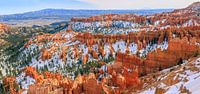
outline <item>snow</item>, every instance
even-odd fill
[[[94,45],[92,45],[92,50],[98,52],[98,45],[96,44]]]
[[[156,26],[160,24],[160,23],[159,19],[158,21],[154,22],[154,26]]]
[[[106,60],[108,58],[111,52],[110,51],[111,48],[110,48],[109,44],[105,44],[104,46],[104,50],[106,55],[105,56]]]
[[[104,65],[100,68],[105,72],[107,71],[107,67],[108,66]]]
[[[200,81],[200,77],[197,78],[195,80],[195,78],[188,81],[185,85],[187,89],[189,89],[192,93],[193,94],[199,94],[200,90],[200,83],[199,85]],[[200,74],[198,75],[200,76]]]
[[[161,51],[166,50],[167,50],[168,46],[168,42],[166,41],[162,42],[160,45],[159,44],[157,48],[161,48]]]
[[[183,24],[183,27],[192,26],[198,26],[199,24],[194,20],[192,19],[188,21]]]
[[[155,94],[156,89],[155,88],[151,88],[149,89],[144,91],[138,94]]]
[[[121,51],[119,52],[124,53],[125,53],[126,49],[126,43],[125,42],[121,40],[122,41],[118,41],[112,44],[112,48],[113,47],[115,52]]]
[[[80,46],[83,51],[83,56],[87,54],[88,54],[88,47],[85,45],[80,45]]]
[[[137,44],[135,44],[134,42],[129,45],[129,49],[132,54],[136,54],[137,52]]]
[[[68,41],[61,45],[62,46],[72,46],[76,44],[79,44],[81,42],[77,41],[74,42]]]
[[[23,91],[22,94],[27,94],[28,93],[27,89],[26,91]]]
[[[200,90],[200,84],[196,84],[199,83],[200,83],[200,72],[196,71],[191,71],[187,70],[186,72],[188,76],[189,81],[185,83],[186,88],[190,90],[192,93],[193,94],[199,94]],[[198,65],[200,64],[200,58],[199,58],[194,62],[195,66],[195,67],[200,68]]]
[[[172,27],[169,25],[165,25],[167,26],[163,26],[160,28],[161,30]]]
[[[200,65],[200,58],[198,58],[195,62],[196,65]]]
[[[59,72],[64,74],[73,79],[75,77],[73,72],[66,72],[66,67],[71,67],[75,65],[76,66],[79,60],[77,59],[83,58],[83,56],[87,55],[89,56],[88,61],[90,61],[94,60],[94,59],[89,51],[89,47],[86,44],[74,39],[73,40],[71,39],[75,36],[74,34],[69,32],[64,32],[66,33],[62,33],[61,37],[65,39],[63,43],[63,41],[59,43],[60,42],[55,42],[51,40],[47,43],[45,44],[40,44],[38,45],[37,43],[29,45],[23,52],[24,55],[21,56],[21,60],[26,59],[30,54],[32,57],[30,62],[28,62],[29,66],[30,66],[34,67],[40,71],[41,70],[46,69],[51,72]],[[100,45],[102,46],[106,56],[102,57],[100,54],[99,59],[103,59],[104,58],[107,59],[111,54],[111,47],[115,48],[114,49],[114,52],[112,54],[114,59],[117,52],[125,53],[127,49],[128,50],[130,51],[130,54],[136,54],[138,50],[138,46],[137,44],[133,42],[129,44],[130,43],[127,43],[123,40],[119,40],[115,42],[110,44],[111,43],[105,43],[104,45]],[[158,48],[162,48],[160,49],[163,50],[167,49],[168,45],[168,42],[166,41],[161,42],[163,43],[158,44],[154,44],[152,45],[148,44],[146,48],[144,48],[139,52],[143,51],[143,55],[145,55],[149,52],[154,50]],[[46,60],[42,60],[41,57],[42,53],[41,49],[44,49],[49,50],[50,48],[55,46],[55,45],[59,48],[54,51],[51,51],[52,55],[50,59]],[[60,57],[62,52],[62,47],[66,47],[69,49],[66,49],[66,58],[61,59]],[[99,53],[99,45],[97,44],[91,45],[92,51],[97,51],[95,52]],[[82,56],[79,55],[76,59],[75,56],[74,45],[77,45],[78,54],[81,54]],[[125,24],[125,26],[132,26],[133,24],[130,25],[130,23],[122,24],[121,23],[121,22],[116,23],[119,25],[120,24],[121,24],[123,28]],[[106,68],[102,68],[105,72],[106,70]],[[36,54],[38,56],[33,56]],[[88,23],[86,26],[89,25]],[[93,23],[96,24],[98,23]],[[119,32],[121,31],[116,31]]]
[[[22,73],[17,77],[16,78],[16,82],[22,86],[22,89],[28,89],[28,88],[30,85],[35,83],[36,82],[35,79],[31,78],[33,77],[27,76],[26,76],[24,72]]]
[[[176,84],[172,86],[170,86],[168,90],[167,89],[167,93],[166,91],[165,94],[180,94],[180,91],[179,90],[181,86],[181,83],[177,83],[179,84]]]
[[[149,44],[146,46],[147,47],[140,50],[139,51],[140,54],[138,55],[141,57],[145,56],[150,52],[154,51],[159,48],[162,50],[160,51],[167,50],[168,46],[168,42],[166,41],[161,42],[163,43],[157,44]]]
[[[165,94],[179,94],[181,93],[180,90],[181,87],[185,88],[191,92],[193,94],[199,94],[200,90],[200,84],[197,83],[200,83],[200,73],[199,66],[198,66],[200,63],[200,58],[197,59],[195,61],[186,63],[181,65],[182,66],[178,66],[174,67],[175,69],[179,67],[183,67],[184,65],[184,68],[177,70],[175,70],[171,72],[169,71],[171,68],[163,70],[162,73],[163,71],[162,75],[164,72],[164,77],[162,76],[157,77],[158,79],[156,80],[160,79],[163,80],[167,79],[168,74],[175,73],[176,73],[176,76],[173,77],[173,79],[176,79],[178,76],[179,82],[171,86],[164,85],[163,83],[160,83],[156,86],[166,90]],[[155,92],[155,88],[154,86],[150,88],[141,92],[140,94],[153,94]],[[193,68],[197,68],[199,70],[193,70]],[[184,80],[187,79],[187,81]]]
[[[129,32],[136,32],[140,31],[140,28],[138,27],[141,27],[140,24],[131,22],[132,21],[112,21],[108,23],[107,21],[99,21],[101,22],[96,21],[98,22],[73,22],[71,23],[72,27],[73,30],[79,32],[85,32],[98,33],[100,32],[106,34],[127,34]],[[107,28],[108,24],[111,27]]]

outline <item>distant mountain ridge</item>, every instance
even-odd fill
[[[121,15],[119,10],[116,14],[111,13],[100,15],[96,15],[103,12],[95,11],[83,12],[76,10],[75,14],[69,12],[65,14],[62,11],[58,13],[56,12],[52,13],[51,10],[47,10],[37,13],[33,12],[27,14],[31,17],[35,17],[33,20],[27,20],[25,21],[32,21],[34,25],[30,27],[12,27],[7,30],[3,30],[2,40],[11,44],[0,46],[0,91],[4,94],[10,93],[11,94],[38,94],[42,93],[49,94],[116,94],[175,94],[198,94],[200,87],[200,75],[200,17],[197,9],[200,5],[197,3],[193,3],[190,8],[176,9],[171,12],[158,13],[150,15],[146,15],[154,12],[149,12],[139,11],[140,15],[131,14],[124,10],[120,12],[127,13]],[[50,25],[38,26],[34,20],[37,18],[36,14],[39,14],[38,22],[48,18],[48,20],[57,17],[59,18],[58,14],[67,17],[71,17],[67,14],[74,15],[71,21],[52,23]],[[76,18],[76,12],[78,15],[95,15],[90,17],[81,17]],[[18,20],[17,23],[22,23],[24,20]],[[2,25],[2,29],[6,29],[6,25]],[[68,28],[62,32],[64,28]],[[27,22],[23,23],[27,25]]]
[[[18,14],[4,15],[0,15],[0,21],[3,22],[13,20],[24,20],[41,19],[53,19],[66,20],[70,20],[71,17],[86,17],[95,15],[104,14],[133,14],[144,15],[148,15],[156,13],[167,12],[167,11],[171,11],[174,9],[158,9],[138,10],[77,10],[61,9],[43,9],[43,10],[28,12]]]

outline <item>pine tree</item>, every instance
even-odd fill
[[[177,64],[178,65],[179,65],[183,64],[183,60],[184,59],[180,58]]]

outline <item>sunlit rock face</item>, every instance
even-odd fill
[[[88,18],[72,18],[71,22],[69,26],[69,29],[71,29],[76,32],[85,32],[107,34],[127,34],[130,32],[136,32],[144,30],[147,31],[154,31],[162,29],[165,29],[169,27],[180,27],[195,26],[199,26],[200,22],[200,18],[196,16],[199,14],[199,2],[198,2],[186,7],[188,8],[174,10],[173,12],[164,13],[160,14],[156,14],[152,15],[142,16],[130,14],[120,14],[122,15],[114,14],[108,14],[90,17]]]
[[[23,70],[17,77],[13,77],[11,82],[15,82],[21,86],[24,93],[35,94],[45,92],[52,94],[82,94],[80,93],[89,94],[100,94],[104,93],[111,94],[131,93],[141,89],[144,85],[140,78],[152,73],[158,72],[164,69],[179,65],[183,63],[183,61],[187,60],[192,57],[199,54],[200,50],[200,25],[199,18],[195,16],[196,10],[183,9],[179,10],[176,10],[172,12],[145,16],[141,16],[130,14],[124,14],[120,15],[114,14],[110,14],[95,16],[87,18],[73,18],[70,23],[69,27],[66,31],[53,34],[45,34],[33,37],[25,44],[21,51],[19,58],[19,62],[26,62],[27,65],[18,65]],[[5,78],[5,84],[12,83],[7,80],[9,78]],[[10,88],[10,91],[17,92],[14,88]]]
[[[4,31],[8,28],[8,25],[1,23],[0,24],[0,31],[3,30],[1,31],[5,30]]]
[[[112,57],[116,60],[112,63],[105,66],[108,68],[99,68],[99,71],[94,75],[95,79],[89,80],[96,87],[102,88],[105,92],[122,92],[129,87],[140,88],[141,83],[139,79],[140,76],[158,71],[178,64],[178,61],[181,59],[185,60],[195,54],[199,49],[199,33],[189,32],[195,30],[199,28],[198,26],[182,28],[173,28],[154,32],[150,33],[141,31],[141,32],[126,34],[128,35],[107,35],[84,33],[76,33],[71,31],[69,32],[55,34],[58,36],[49,37],[49,35],[43,35],[33,39],[28,42],[25,46],[28,51],[36,48],[40,50],[40,55],[30,62],[30,65],[36,68],[41,69],[47,66],[48,70],[53,72],[57,70],[62,70],[66,66],[72,66],[72,64],[76,64],[78,66],[79,64],[84,65],[88,64],[91,60],[101,60],[104,58]],[[83,86],[86,92],[92,92],[96,90],[88,88],[93,86],[87,86],[91,84],[91,83],[85,83],[76,85],[74,81],[76,88],[71,91],[80,93]],[[97,83],[101,82],[105,77],[111,82],[109,86],[113,85],[117,88],[110,91],[107,90],[104,85]],[[75,72],[70,72],[72,73],[64,74],[73,79],[76,80]],[[43,79],[43,77],[30,76],[36,79]],[[51,41],[51,43],[46,44],[42,43],[47,41]],[[70,34],[74,37],[69,37]],[[183,30],[185,32],[178,32]],[[25,51],[25,53],[31,53],[29,52]],[[108,78],[110,74],[111,78]],[[133,82],[135,84],[129,84]],[[192,34],[194,36],[189,36]],[[80,59],[82,63],[79,62]],[[69,90],[65,92],[70,92]],[[56,66],[58,67],[51,67]],[[63,36],[66,35],[66,37]]]

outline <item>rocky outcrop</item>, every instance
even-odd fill
[[[87,18],[72,18],[71,21],[74,22],[88,22],[103,21],[122,21],[120,20],[124,21],[128,21],[139,22],[145,21],[145,18],[144,17],[132,14],[120,14],[122,15],[116,14],[103,14],[105,15],[94,16]]]
[[[131,70],[125,67],[117,67],[120,69],[117,73],[115,70],[116,70],[115,66],[117,65],[112,65],[112,71],[110,75],[112,75],[112,77],[110,78],[103,78],[103,80],[99,81],[96,79],[96,75],[92,73],[91,73],[88,75],[79,75],[75,80],[71,80],[67,78],[60,75],[60,74],[48,72],[44,72],[43,76],[42,77],[44,78],[39,80],[38,77],[42,75],[38,73],[37,73],[34,68],[30,67],[25,68],[24,70],[26,74],[27,75],[33,77],[37,82],[36,84],[29,86],[28,94],[42,94],[42,91],[44,94],[44,92],[49,94],[52,92],[60,92],[54,94],[78,94],[82,93],[91,94],[98,93],[96,94],[101,94],[104,92],[119,92],[115,94],[124,92],[127,88],[138,88],[138,84],[140,87],[141,83],[138,77],[138,73],[137,70],[133,69]],[[113,86],[117,87],[113,89],[110,89],[108,88]]]
[[[1,23],[0,24],[0,31],[6,31],[8,29],[8,25]]]
[[[94,16],[87,18],[72,18],[71,21],[69,28],[69,30],[72,30],[76,32],[85,32],[98,33],[100,32],[104,34],[114,34],[112,33],[121,34],[127,34],[127,32],[136,32],[144,30],[146,31],[151,30],[156,31],[162,29],[166,29],[170,27],[176,27],[181,26],[185,27],[190,26],[199,26],[200,22],[199,13],[199,6],[200,8],[199,2],[196,2],[186,8],[181,9],[177,9],[172,12],[168,12],[160,14],[156,14],[147,16],[142,16],[130,14],[109,14]]]
[[[178,38],[173,38],[169,39],[168,49],[166,51],[162,51],[159,49],[156,50],[152,52],[148,53],[146,59],[142,59],[138,57],[135,55],[130,55],[126,54],[118,53],[116,58],[116,62],[122,62],[123,65],[130,68],[139,67],[140,73],[138,74],[142,75],[144,73],[146,74],[154,72],[167,68],[174,66],[182,62],[184,61],[182,60],[186,60],[193,56],[197,53],[198,53],[200,49],[199,47],[200,46],[195,44],[199,41],[197,41],[196,37],[192,38],[188,38],[189,36],[186,37],[186,35],[181,35],[183,36],[182,39]],[[197,35],[198,37],[198,34]]]
[[[24,68],[24,73],[25,71],[26,76],[29,76],[33,78],[39,83],[41,83],[42,82],[44,78],[43,75],[38,74],[35,68],[34,68],[30,66],[31,67],[28,67]]]
[[[6,77],[3,81],[5,91],[9,92],[8,91],[11,93],[9,94],[16,94],[16,90],[15,86],[18,86],[15,81],[16,81],[15,77]]]
[[[46,34],[34,37],[28,43],[24,45],[25,50],[25,54],[32,53],[37,49],[39,54],[38,58],[32,60],[30,65],[34,65],[34,67],[42,66],[46,64],[46,66],[56,63],[57,65],[50,70],[57,72],[57,68],[70,67],[72,73],[68,74],[67,70],[63,69],[65,75],[66,75],[74,79],[73,80],[59,73],[45,72],[38,73],[36,69],[31,66],[24,68],[25,75],[31,77],[36,80],[35,84],[29,86],[28,91],[29,94],[40,94],[44,93],[51,94],[82,94],[80,93],[89,94],[100,94],[104,93],[111,94],[119,94],[124,93],[129,94],[128,90],[136,91],[142,87],[143,83],[140,78],[147,74],[154,73],[173,66],[182,64],[184,60],[199,54],[200,50],[200,25],[199,18],[195,16],[196,12],[184,9],[180,10],[176,10],[170,13],[157,14],[149,16],[141,16],[129,14],[124,14],[120,15],[114,14],[110,14],[95,16],[87,18],[73,18],[69,27],[71,28],[65,32],[60,32],[53,34]],[[178,80],[169,79],[163,82],[168,85],[176,84]],[[16,81],[10,78],[9,78],[3,82],[7,84],[15,82]],[[155,93],[164,93],[166,89],[157,88]],[[82,73],[83,69],[89,72]],[[109,33],[104,31],[111,31],[111,34],[106,34]],[[98,33],[90,32],[90,29],[94,31]],[[197,3],[193,6],[199,6]],[[16,92],[11,89],[10,89],[11,92]],[[103,29],[105,30],[101,32],[99,32]],[[73,29],[75,27],[77,31]],[[10,83],[8,79],[11,79]],[[183,92],[187,91],[183,89]]]

